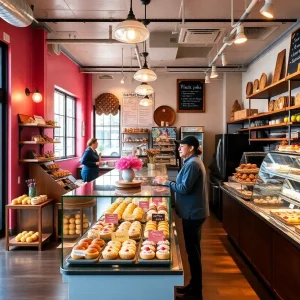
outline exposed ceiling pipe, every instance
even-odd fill
[[[142,69],[142,63],[140,55],[139,49],[137,44],[135,44],[135,52],[140,69],[141,67]]]
[[[227,41],[225,41],[223,45],[209,65],[210,67],[215,64],[215,63],[220,55],[221,56],[226,47],[229,46],[237,29],[238,26],[244,23],[247,18],[250,14],[255,5],[261,0],[252,0],[248,7],[247,7],[245,11],[241,17],[234,26],[234,27],[228,35],[227,38],[226,36]],[[247,21],[248,23],[248,20]]]
[[[37,24],[39,22],[34,18],[33,13],[33,11],[26,1],[22,0],[0,0],[0,18],[1,18],[10,24],[17,27],[28,27],[34,20]]]
[[[125,44],[113,39],[46,39],[47,44]],[[129,43],[128,45],[130,46]]]
[[[185,11],[184,0],[181,0],[181,12],[182,20],[182,24],[185,24]]]
[[[40,22],[63,23],[112,23],[121,22],[125,19],[114,19],[110,18],[100,19],[101,18],[95,19],[66,19],[48,18],[50,19],[44,18],[40,18],[36,20]],[[246,23],[294,23],[298,21],[296,18],[290,18],[286,19],[280,18],[282,19],[248,19]],[[206,19],[184,19],[184,23],[231,23],[231,19]],[[170,18],[152,19],[146,18],[151,23],[181,23],[183,19],[174,18]],[[235,22],[239,21],[239,19],[234,19]],[[139,19],[137,20],[141,21],[144,19]]]

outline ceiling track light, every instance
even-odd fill
[[[151,106],[153,102],[152,99],[151,100],[147,94],[143,99],[140,100],[139,104],[143,106]]]
[[[135,92],[136,94],[144,96],[153,94],[154,92],[153,88],[145,82],[143,82],[138,86],[136,87]]]
[[[227,64],[227,62],[226,58],[225,53],[222,53],[221,58],[222,62],[222,66],[226,66]]]
[[[145,25],[137,20],[136,19],[132,9],[132,0],[130,0],[130,10],[126,20],[122,22],[117,25],[113,32],[114,38],[119,41],[125,43],[134,44],[143,42],[148,39],[150,34],[148,29],[145,26]]]
[[[260,9],[260,13],[267,18],[272,19],[274,18],[274,8],[273,1],[271,0],[265,0],[265,2],[264,6]]]
[[[218,77],[217,69],[215,65],[214,66],[213,64],[211,73],[210,78],[213,78],[211,79],[216,78]]]
[[[206,72],[205,74],[205,83],[210,83],[210,79],[208,74]]]
[[[239,26],[238,24],[236,35],[234,42],[235,44],[239,44],[243,43],[247,41],[247,38],[245,34],[244,33],[244,27],[241,23]]]

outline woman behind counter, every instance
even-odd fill
[[[101,155],[100,155],[96,152],[97,146],[98,148],[98,143],[97,139],[93,138],[91,138],[87,143],[88,148],[85,151],[80,161],[83,166],[81,173],[82,178],[84,182],[89,182],[97,178],[99,173],[98,169],[100,164],[101,159]]]

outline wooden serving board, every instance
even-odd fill
[[[115,182],[115,186],[118,188],[126,189],[139,188],[141,185],[142,181],[140,180],[133,180],[132,182],[128,182],[124,180],[120,180]]]
[[[264,73],[263,72],[260,78],[259,85],[259,89],[261,90],[265,88],[267,83],[267,75]]]
[[[280,80],[283,68],[286,52],[286,48],[279,53],[277,57],[276,64],[274,72],[273,79],[272,83],[274,83]]]

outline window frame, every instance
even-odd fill
[[[65,101],[64,108],[64,114],[56,114],[54,111],[54,115],[63,116],[65,120],[64,121],[64,126],[65,130],[64,135],[63,137],[60,136],[58,137],[63,139],[65,144],[63,156],[60,156],[60,159],[67,159],[76,157],[76,136],[77,138],[76,129],[77,113],[76,106],[77,98],[57,88],[55,88],[54,93],[54,100],[55,98],[55,94],[56,92],[63,96]],[[67,131],[67,122],[68,118],[70,118],[74,119],[74,137],[68,137],[70,138],[74,138],[74,154],[70,155],[67,155],[67,138],[68,140]],[[74,102],[74,117],[68,117],[67,114],[67,98],[71,98]],[[55,130],[54,133],[54,137],[56,137],[55,134]]]
[[[118,156],[105,156],[101,155],[102,158],[120,158],[121,156],[122,151],[121,136],[121,108],[120,104],[118,108],[119,114],[119,143],[120,155]],[[97,138],[96,135],[96,109],[94,104],[93,109],[93,135],[96,139]],[[110,124],[109,127],[112,127]]]

